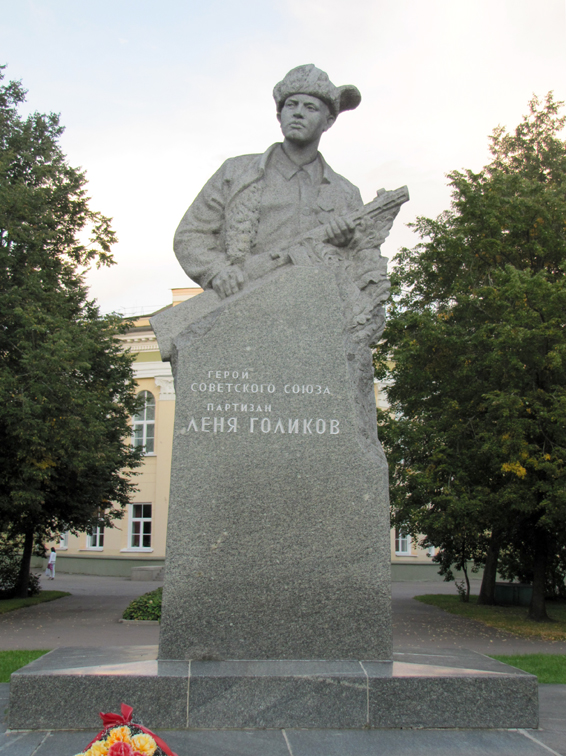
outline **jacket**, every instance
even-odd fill
[[[175,254],[188,276],[204,288],[208,288],[213,278],[228,265],[241,263],[251,255],[265,251],[254,244],[260,220],[261,198],[265,175],[271,155],[279,147],[278,143],[273,145],[263,154],[246,155],[228,159],[205,185],[185,214],[175,234],[174,245]],[[314,223],[327,223],[331,218],[352,212],[363,205],[359,189],[331,169],[319,153],[322,169],[322,177],[313,211]],[[288,239],[292,239],[294,228],[289,228]]]

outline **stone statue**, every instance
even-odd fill
[[[334,268],[343,303],[347,327],[355,341],[366,346],[378,340],[384,325],[383,308],[389,289],[386,273],[387,259],[380,256],[380,246],[388,234],[402,202],[408,199],[406,188],[392,192],[380,191],[376,200],[364,207],[359,190],[331,169],[318,151],[321,135],[331,127],[340,113],[357,107],[362,99],[358,89],[350,85],[335,87],[325,72],[310,64],[292,69],[273,91],[284,140],[272,146],[263,154],[241,156],[227,160],[204,187],[184,216],[175,234],[175,253],[185,272],[205,289],[212,288],[221,299],[235,295],[250,281],[260,279],[283,265],[324,265]]]
[[[365,206],[358,189],[328,166],[318,151],[322,135],[343,111],[357,108],[362,98],[354,86],[335,87],[324,72],[307,64],[289,72],[273,91],[284,140],[258,155],[244,155],[227,160],[204,187],[183,218],[175,235],[175,252],[185,272],[205,289],[201,294],[151,317],[162,358],[171,362],[176,398],[165,580],[159,654],[161,660],[354,659],[391,659],[390,550],[387,464],[377,436],[371,346],[380,337],[384,323],[383,306],[389,292],[386,263],[379,251],[403,202],[408,199],[408,190],[382,191]]]

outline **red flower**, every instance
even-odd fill
[[[115,742],[111,747],[108,752],[108,756],[134,756],[133,749],[129,743],[121,742]]]

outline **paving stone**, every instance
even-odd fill
[[[177,732],[163,732],[159,733],[172,750],[180,756],[290,756],[283,734],[280,730],[240,731],[224,730],[222,731],[195,731],[183,733]]]
[[[82,752],[99,731],[93,731],[49,732],[33,756],[73,756]]]
[[[294,756],[376,756],[382,754],[389,756],[493,756],[549,756],[548,750],[519,732],[478,732],[458,730],[451,731],[395,730],[381,731],[286,731]]]
[[[33,732],[8,732],[0,735],[0,753],[3,756],[32,756],[48,735],[46,731],[37,731]]]

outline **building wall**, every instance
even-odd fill
[[[125,347],[135,354],[134,370],[140,392],[148,391],[155,397],[155,431],[154,452],[146,454],[136,479],[138,489],[122,518],[113,528],[104,530],[103,546],[93,546],[86,532],[76,536],[69,534],[60,545],[55,544],[58,550],[57,569],[61,572],[124,576],[129,576],[133,566],[155,566],[164,563],[165,553],[175,402],[173,379],[169,363],[162,362],[156,340],[147,317],[140,317],[135,322],[133,329],[120,337]],[[391,532],[391,559],[394,579],[421,580],[437,578],[437,571],[426,552],[413,542],[403,542],[404,552],[400,552],[396,545],[395,532]],[[131,547],[132,516],[135,504],[151,504],[152,521],[151,547]],[[173,306],[201,292],[200,288],[173,289]],[[375,383],[376,404],[383,407],[384,397]]]

